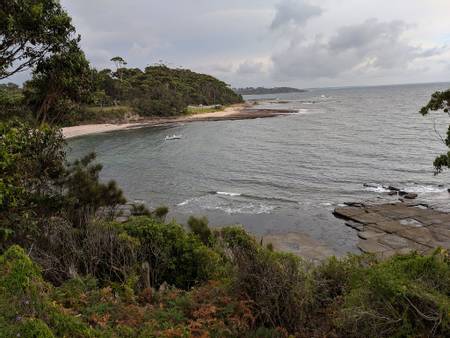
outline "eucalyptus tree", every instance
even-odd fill
[[[423,115],[427,115],[431,111],[442,111],[450,116],[450,89],[445,91],[439,91],[432,94],[431,98],[427,105],[421,108],[420,113]],[[444,168],[450,168],[450,125],[449,125],[446,136],[446,139],[442,138],[442,140],[449,150],[446,154],[442,154],[436,157],[434,161],[435,170],[435,174],[441,173]]]

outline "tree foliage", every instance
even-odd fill
[[[66,114],[80,104],[89,102],[91,93],[92,73],[87,60],[84,54],[75,42],[71,42],[60,52],[52,55],[42,60],[37,66],[33,72],[33,76],[31,80],[25,83],[25,88],[24,93],[26,102],[31,108],[34,113],[36,121],[40,124],[48,122],[52,124],[59,124],[63,122]]]
[[[50,53],[58,53],[73,37],[75,30],[68,15],[57,0],[9,0],[0,2],[0,79],[6,78],[16,73],[27,69],[33,66],[40,61]]]
[[[91,164],[95,157],[91,155],[70,165],[66,164],[65,142],[59,130],[45,126],[36,128],[24,123],[12,122],[8,123],[0,123],[0,166],[1,170],[0,187],[0,248],[13,241],[22,245],[28,245],[34,241],[44,224],[54,217],[61,217],[73,222],[74,226],[84,226],[100,207],[111,206],[125,202],[122,193],[112,181],[106,184],[99,181],[99,173],[101,166]]]
[[[106,94],[104,101],[115,104],[130,105],[138,112],[145,116],[155,115],[162,116],[178,115],[184,112],[188,105],[217,105],[237,103],[242,101],[242,97],[236,94],[223,82],[211,76],[197,73],[184,69],[172,69],[162,65],[148,67],[143,71],[137,68],[118,68],[116,73],[106,70],[98,72],[96,77],[97,91]]]
[[[449,110],[450,108],[450,89],[444,92],[439,91],[432,94],[431,98],[427,105],[421,108],[420,113],[425,116],[431,111],[437,111],[441,110],[446,113],[450,116]],[[449,124],[446,137],[444,141],[445,145],[449,148],[448,152],[437,157],[434,161],[435,170],[435,174],[441,173],[444,168],[450,168],[450,126]]]

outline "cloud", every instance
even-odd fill
[[[264,72],[265,68],[265,64],[262,62],[254,61],[250,60],[246,60],[239,65],[236,71],[239,74],[245,75],[250,74],[258,74]]]
[[[302,26],[311,18],[315,16],[320,16],[323,12],[321,8],[317,6],[311,5],[307,2],[303,0],[283,0],[278,4],[276,6],[276,13],[274,18],[271,24],[271,29],[274,30],[287,26],[293,25],[296,26]]]
[[[352,71],[359,74],[375,70],[406,69],[416,60],[441,54],[446,48],[424,48],[414,45],[402,35],[412,27],[399,20],[384,22],[372,18],[358,24],[350,25],[339,28],[336,33],[327,39],[318,37],[307,41],[296,39],[295,35],[291,37],[291,42],[288,47],[274,54],[272,58],[274,69],[274,77],[279,80],[286,80],[298,78],[334,78],[343,73]]]

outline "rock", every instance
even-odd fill
[[[404,195],[404,198],[407,199],[414,199],[418,197],[419,196],[415,193],[406,193],[408,194]]]
[[[366,253],[381,253],[390,249],[390,248],[387,247],[379,243],[374,239],[370,239],[366,240],[360,240],[358,244],[357,245],[360,250]]]
[[[357,202],[344,202],[345,205],[359,208],[363,208],[365,205],[363,203]]]
[[[361,230],[358,234],[358,235],[359,238],[367,240],[367,239],[376,238],[385,235],[385,233],[383,232],[378,231],[375,229],[370,229],[362,231]]]
[[[362,231],[364,227],[365,226],[361,223],[355,222],[350,220],[346,222],[345,221],[345,226],[346,225],[358,231]]]
[[[399,191],[398,192],[399,196],[404,196],[408,194],[406,191],[401,191],[403,190]]]
[[[400,189],[393,186],[388,186],[388,189],[392,191],[398,191],[396,192],[400,191]]]
[[[116,217],[115,220],[116,222],[121,223],[126,223],[129,219],[129,217],[123,216],[119,216],[121,217]]]
[[[398,192],[396,191],[389,191],[387,194],[391,196],[396,195],[397,195]]]
[[[377,184],[369,183],[364,183],[363,186],[365,187],[374,188],[378,188],[378,185]]]
[[[448,193],[450,193],[450,188],[447,189]]]

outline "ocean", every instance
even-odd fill
[[[386,198],[386,186],[391,185],[418,194],[420,200],[442,209],[450,209],[450,172],[434,176],[432,163],[436,155],[448,151],[438,135],[445,135],[450,119],[445,113],[434,113],[424,118],[418,112],[434,91],[448,89],[450,85],[443,83],[349,88],[313,89],[300,93],[244,97],[254,103],[256,108],[293,109],[295,113],[280,117],[233,121],[197,122],[161,128],[147,128],[86,136],[69,140],[69,157],[74,159],[94,150],[104,167],[101,176],[103,180],[115,179],[130,201],[143,201],[151,207],[166,205],[170,208],[169,217],[183,223],[191,214],[207,216],[213,226],[241,224],[255,234],[298,232],[308,235],[329,247],[338,255],[356,251],[357,236],[354,231],[332,215],[333,208],[344,203]],[[180,134],[181,140],[164,141],[165,135]]]

